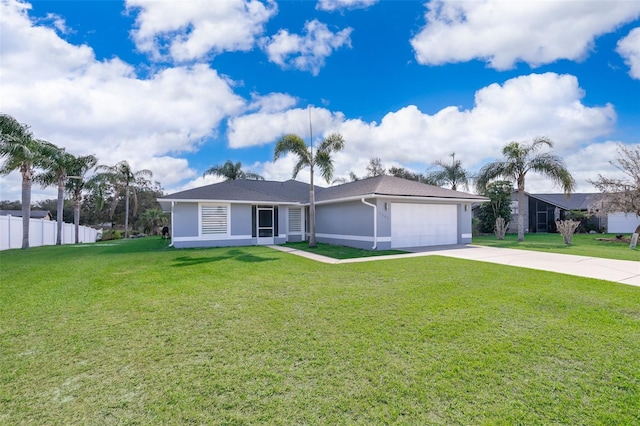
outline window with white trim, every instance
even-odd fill
[[[510,206],[512,215],[518,215],[519,211],[519,205],[518,201],[514,200],[515,201],[511,201]]]
[[[288,233],[302,233],[302,208],[288,208]]]
[[[201,235],[227,235],[229,226],[229,210],[228,206],[222,205],[201,205]]]

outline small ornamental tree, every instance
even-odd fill
[[[554,223],[556,223],[556,227],[563,237],[564,243],[568,245],[571,244],[573,234],[580,224],[582,222],[572,220],[558,220]]]
[[[505,221],[506,220],[502,217],[497,217],[495,223],[495,234],[498,240],[503,240],[509,225],[509,222]]]

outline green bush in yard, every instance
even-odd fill
[[[105,241],[121,239],[123,238],[123,234],[122,231],[118,230],[105,230],[104,232],[103,230],[101,241]]]

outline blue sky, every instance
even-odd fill
[[[31,126],[37,138],[46,139],[77,155],[95,154],[103,165],[127,159],[136,169],[149,168],[168,193],[218,181],[213,177],[201,178],[204,170],[229,159],[242,162],[244,168],[276,180],[290,178],[294,159],[272,160],[275,141],[285,133],[296,133],[308,140],[308,105],[316,137],[336,131],[344,136],[347,148],[335,158],[336,176],[363,175],[370,157],[379,157],[386,167],[401,166],[423,173],[433,161],[447,159],[451,152],[472,172],[500,156],[500,149],[511,140],[526,142],[537,136],[549,136],[578,183],[578,191],[593,191],[587,180],[600,173],[613,176],[617,144],[637,145],[640,140],[640,1],[424,1],[328,0],[310,1],[228,0],[206,1],[32,1],[0,0],[0,110]],[[2,178],[1,199],[19,199],[21,177],[16,173]],[[549,182],[532,174],[527,183],[531,192],[557,192]],[[55,190],[34,187],[34,199],[55,198]],[[298,178],[308,182],[308,172],[303,171]]]

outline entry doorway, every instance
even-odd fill
[[[275,243],[274,234],[274,224],[275,220],[274,215],[274,207],[263,207],[259,206],[256,210],[257,219],[256,222],[256,227],[257,245],[271,245]]]

